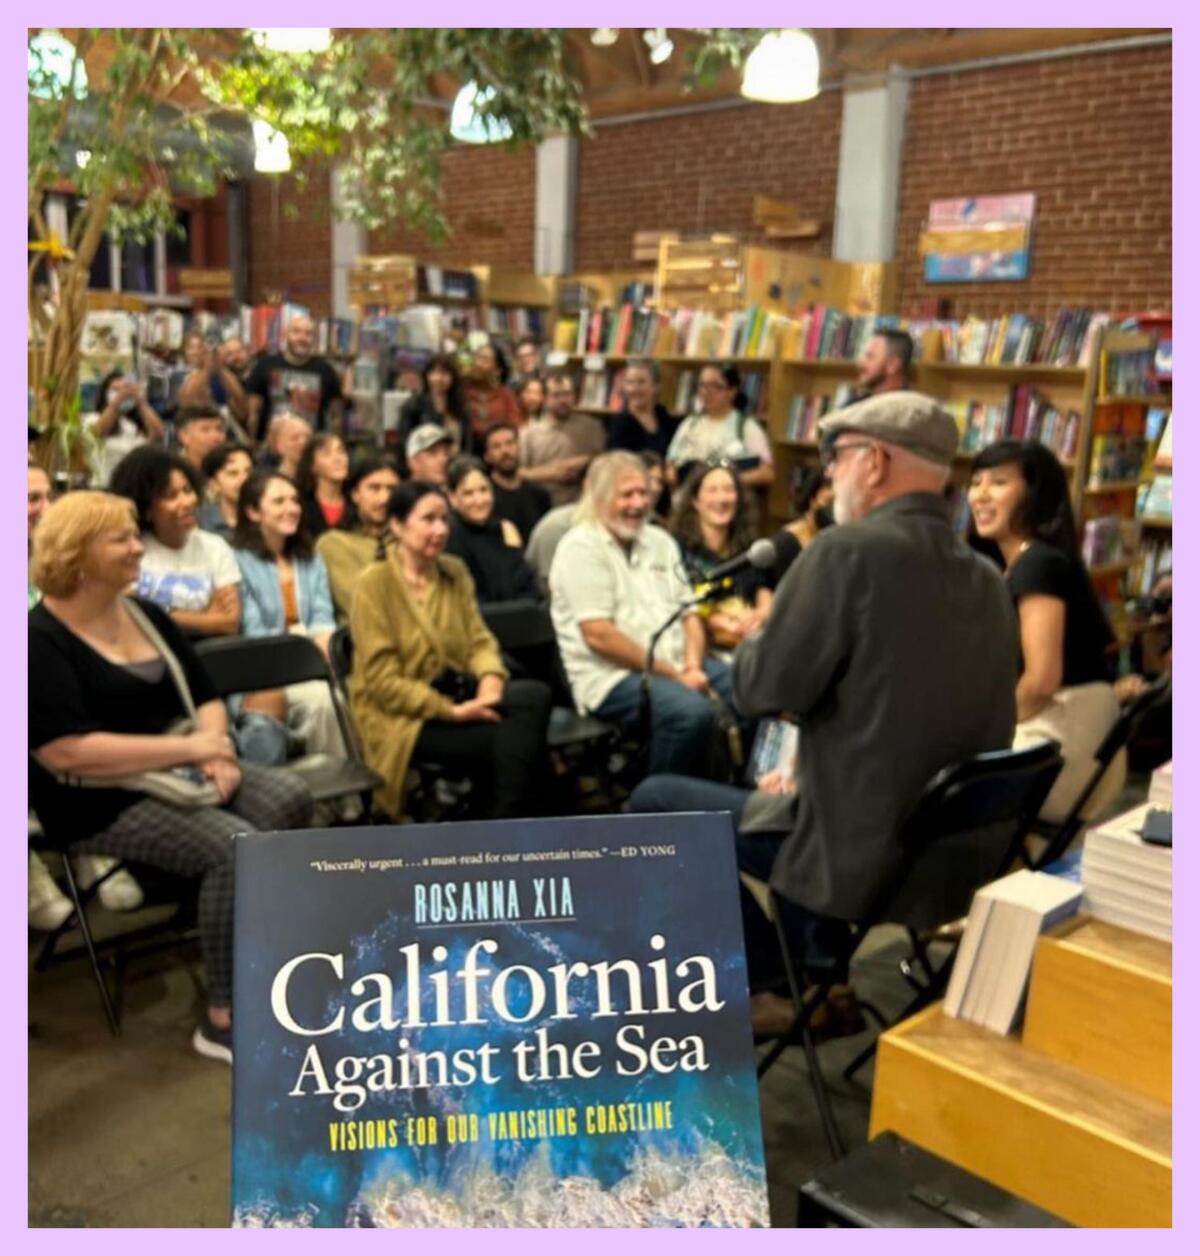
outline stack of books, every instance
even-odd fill
[[[1148,802],[1088,831],[1084,841],[1082,871],[1085,910],[1098,919],[1168,941],[1172,938],[1172,848],[1168,845],[1157,845],[1144,840],[1143,832],[1154,803]]]
[[[790,401],[785,433],[786,440],[815,443],[818,438],[817,423],[823,416],[849,405],[853,389],[848,383],[837,388],[833,394],[797,395]]]
[[[1004,1035],[1013,1031],[1021,1016],[1036,940],[1045,930],[1077,912],[1081,898],[1080,886],[1065,878],[1023,869],[977,891],[974,896],[942,1008],[947,1016],[968,1020]]]

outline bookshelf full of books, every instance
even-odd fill
[[[1121,645],[1129,644],[1130,634],[1125,615],[1126,599],[1150,597],[1158,578],[1170,570],[1172,513],[1170,360],[1161,356],[1154,331],[1130,330],[1124,326],[1106,329],[1099,347],[1094,407],[1086,437],[1086,479],[1080,509],[1084,558]]]
[[[1018,314],[990,320],[901,319],[882,315],[851,316],[828,307],[816,306],[789,321],[779,334],[780,357],[773,367],[769,427],[776,451],[777,476],[768,499],[773,524],[790,519],[795,495],[818,457],[817,424],[822,416],[849,403],[857,392],[857,357],[873,333],[890,328],[906,329],[915,341],[914,388],[941,399],[960,427],[960,449],[954,479],[962,485],[973,453],[1000,438],[1034,439],[1050,447],[1065,466],[1077,501],[1083,485],[1079,454],[1088,426],[1100,342],[1108,317],[1086,309],[1063,309],[1050,321]]]

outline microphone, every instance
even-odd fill
[[[800,551],[800,542],[789,532],[783,529],[772,538],[759,538],[744,553],[718,564],[708,575],[705,581],[697,586],[695,592],[697,597],[703,600],[720,595],[730,587],[733,576],[748,568],[775,572],[779,577]]]

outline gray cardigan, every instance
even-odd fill
[[[816,912],[851,920],[863,918],[880,892],[894,883],[903,856],[896,834],[929,779],[943,767],[979,752],[1009,747],[1013,735],[1018,658],[1016,620],[1000,573],[953,534],[944,501],[926,493],[894,497],[859,521],[823,531],[785,574],[762,632],[740,645],[734,660],[735,699],[748,716],[790,711],[800,722],[800,743],[796,798],[789,801],[790,830],[773,867],[772,884],[781,894]],[[925,915],[937,920],[937,885],[928,888]]]

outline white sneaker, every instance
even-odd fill
[[[61,892],[42,860],[35,852],[29,851],[28,913],[29,927],[43,932],[54,932],[72,915],[73,907],[69,898]]]
[[[144,898],[142,889],[127,870],[122,869],[102,883],[97,894],[104,907],[111,911],[120,912],[135,910],[142,905]],[[118,861],[114,857],[99,855],[81,855],[74,858],[73,864],[81,891],[89,888],[112,868]]]

